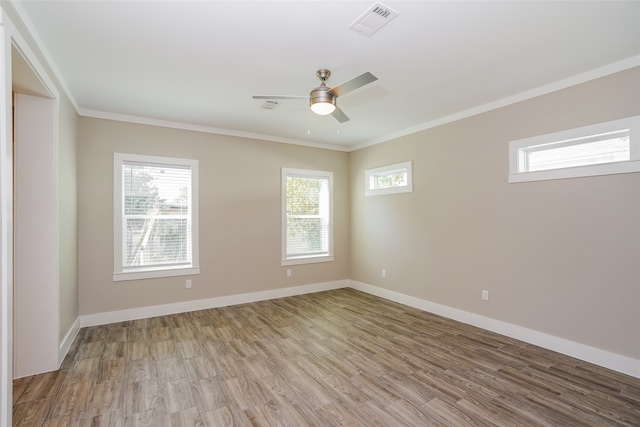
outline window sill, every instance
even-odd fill
[[[371,196],[391,194],[400,193],[406,193],[414,191],[410,184],[405,186],[393,187],[378,189],[369,189],[365,190],[365,196],[367,197]]]
[[[514,173],[509,175],[508,182],[513,183],[550,180],[596,176],[640,172],[640,161],[626,161],[622,162],[592,165],[568,168],[529,172]]]
[[[199,267],[190,267],[188,268],[156,269],[150,270],[142,270],[119,272],[113,272],[113,282],[147,279],[154,278],[159,278],[180,276],[201,274]]]
[[[297,265],[314,263],[329,262],[334,261],[334,256],[315,256],[313,257],[305,257],[295,258],[283,259],[281,262],[281,266]]]

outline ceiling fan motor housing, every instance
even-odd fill
[[[322,85],[314,89],[310,93],[310,105],[318,103],[329,103],[335,106],[336,102],[336,98],[333,94],[329,92],[331,90],[323,82]]]
[[[335,109],[336,101],[336,96],[332,93],[330,93],[330,88],[326,86],[326,81],[331,74],[329,70],[325,69],[321,69],[316,72],[317,77],[321,80],[321,85],[310,92],[310,105],[315,112],[322,115],[331,113]],[[322,108],[322,110],[313,109],[314,104],[319,104],[331,104],[334,108]]]

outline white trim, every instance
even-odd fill
[[[12,75],[11,52],[11,32],[7,25],[9,20],[1,4],[0,9],[0,286],[0,425],[7,426],[12,425],[13,342],[13,199],[12,108]]]
[[[159,316],[236,305],[306,294],[349,287],[349,280],[341,280],[314,284],[241,294],[160,305],[143,307],[117,311],[99,313],[80,316],[80,323],[82,327],[87,327]]]
[[[156,278],[173,277],[195,275],[200,274],[200,267],[195,267],[193,268],[165,268],[151,269],[147,271],[134,271],[114,272],[112,276],[112,281],[114,282],[136,280]]]
[[[632,57],[610,64],[558,81],[545,85],[495,101],[465,110],[454,114],[430,121],[420,125],[412,127],[359,144],[355,144],[347,147],[347,151],[351,152],[364,148],[440,126],[446,124],[501,108],[558,91],[600,78],[640,66],[640,54]]]
[[[633,116],[616,120],[530,137],[509,142],[509,169],[508,182],[513,183],[533,181],[550,180],[627,173],[640,172],[640,116]],[[630,135],[630,160],[624,161],[553,169],[529,172],[522,172],[523,167],[520,160],[520,151],[525,148],[566,141],[622,130],[629,129]]]
[[[320,143],[276,136],[235,130],[165,120],[101,111],[82,108],[77,110],[80,116],[94,118],[154,126],[213,134],[266,141],[324,149],[344,152],[349,151],[349,147],[334,144]]]
[[[524,172],[513,174],[509,174],[508,179],[508,183],[515,183],[576,178],[607,175],[633,173],[640,172],[640,161],[627,161],[621,162],[576,167],[530,172]]]
[[[523,327],[462,310],[457,309],[400,293],[351,280],[349,287],[380,297],[458,321],[513,338],[616,371],[635,377],[640,379],[640,360],[621,355]]]
[[[334,261],[334,256],[307,256],[296,258],[290,258],[285,260],[281,260],[281,266],[286,266],[307,264],[314,263],[330,262]]]
[[[60,341],[58,356],[58,366],[62,366],[61,365],[70,349],[72,344],[79,332],[80,328],[80,317],[77,317],[65,336],[61,342]]]

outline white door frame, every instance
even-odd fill
[[[56,152],[58,145],[58,133],[57,128],[60,97],[56,87],[30,47],[11,20],[4,3],[0,5],[0,397],[0,425],[12,425],[13,347],[13,309],[14,297],[13,293],[14,277],[13,265],[14,259],[13,234],[14,230],[13,217],[13,139],[12,86],[13,82],[12,69],[12,52],[15,48],[30,65],[33,71],[49,92],[54,101],[55,133],[52,137]],[[59,298],[59,285],[54,292]],[[59,324],[59,315],[53,321]],[[58,210],[56,205],[55,215],[58,219]],[[58,297],[54,302],[59,307]],[[55,338],[59,343],[59,332]],[[59,282],[59,275],[54,279]],[[58,191],[56,176],[56,192]],[[57,348],[52,350],[57,354]]]
[[[11,39],[7,26],[7,19],[4,10],[0,7],[0,287],[0,397],[0,425],[12,425],[11,417],[12,413],[12,382],[13,378],[12,361],[13,350],[12,346],[13,322],[13,273],[12,269],[13,259],[13,210],[12,195],[13,191],[12,148],[12,90],[11,57]]]

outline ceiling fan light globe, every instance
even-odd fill
[[[322,115],[326,115],[330,114],[334,111],[336,107],[334,103],[326,102],[316,102],[311,105],[311,109],[315,114]]]
[[[323,84],[319,87],[314,89],[310,94],[310,107],[313,112],[319,115],[326,115],[330,114],[335,110],[336,106],[336,97],[328,91],[330,90],[325,86],[323,81]]]

